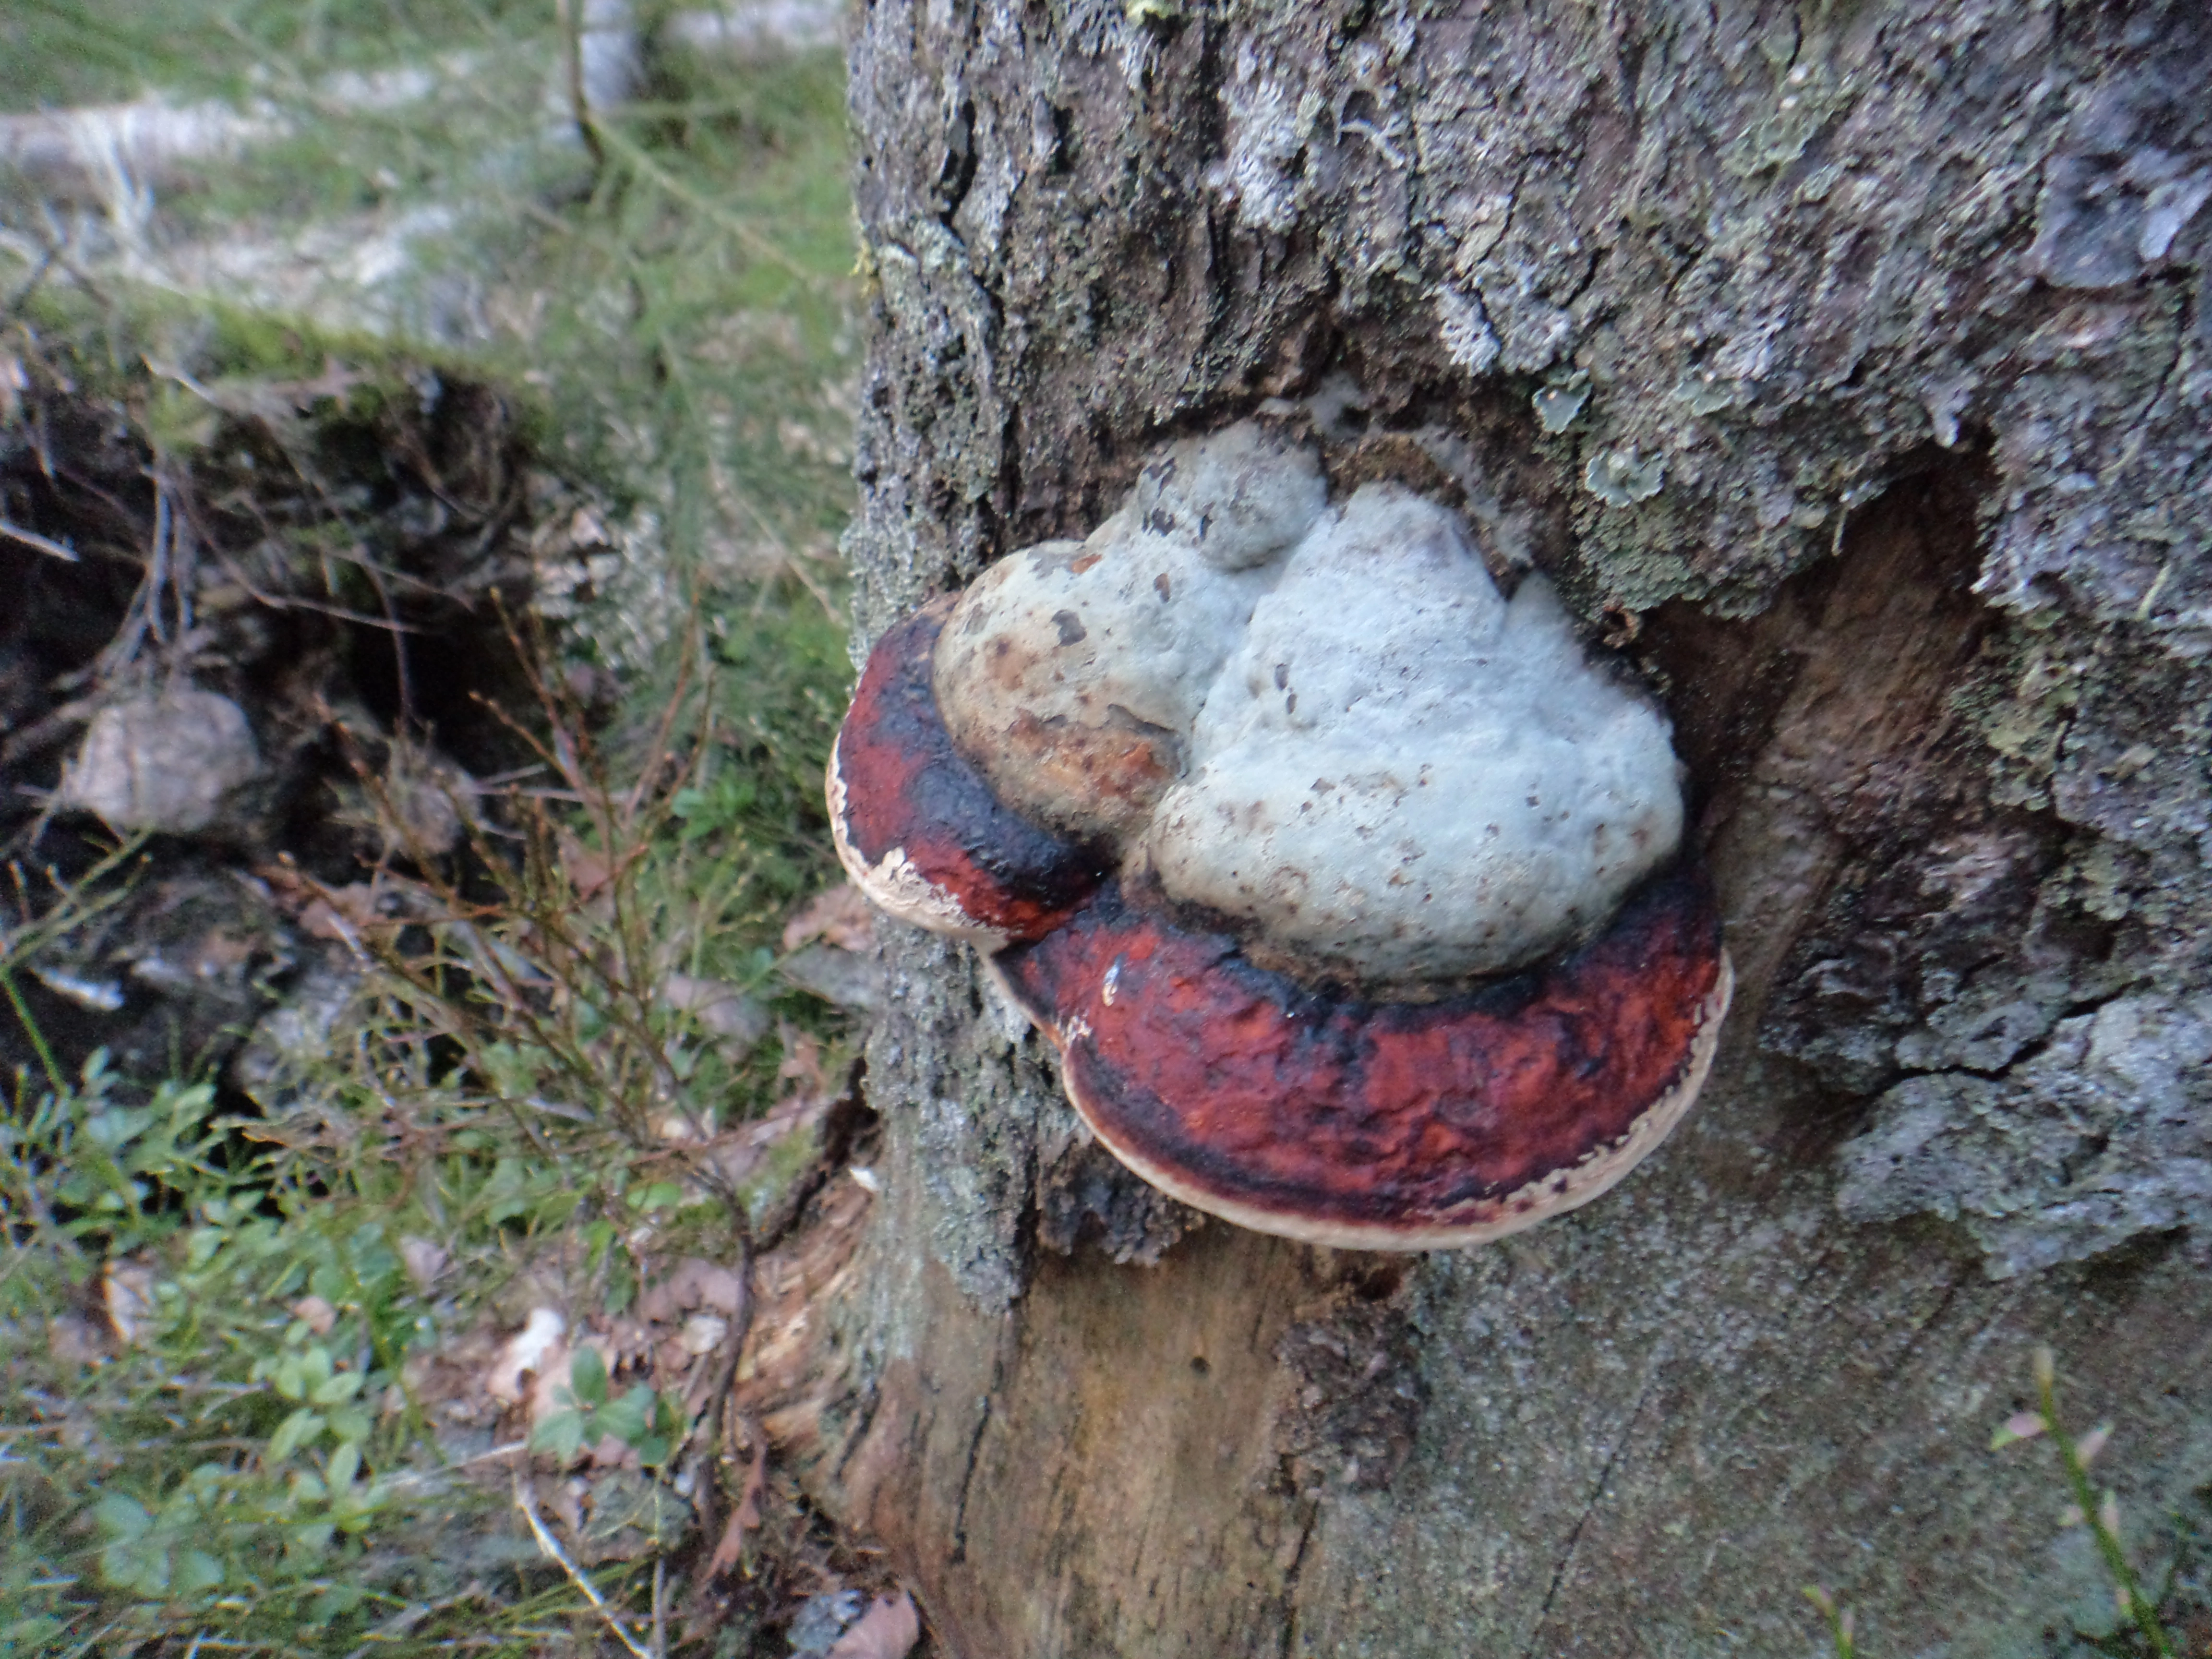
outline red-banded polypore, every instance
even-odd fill
[[[832,757],[828,792],[841,857],[864,891],[894,915],[976,942],[1002,987],[1058,1048],[1068,1097],[1103,1145],[1145,1178],[1195,1206],[1263,1231],[1336,1246],[1416,1249],[1477,1243],[1582,1204],[1613,1184],[1671,1129],[1703,1084],[1732,984],[1711,889],[1685,852],[1679,771],[1664,715],[1623,674],[1588,657],[1547,583],[1533,574],[1503,598],[1452,513],[1401,486],[1371,483],[1333,503],[1312,452],[1249,422],[1169,448],[1090,538],[1022,550],[884,635],[870,659]]]

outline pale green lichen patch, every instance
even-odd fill
[[[2047,809],[2063,744],[2080,700],[2081,678],[2094,665],[2088,655],[2061,636],[2039,629],[2023,629],[2000,635],[1985,648],[1985,671],[1960,696],[1961,708],[1975,723],[1993,758],[1990,793],[1999,805]]]
[[[1590,398],[1589,375],[1584,371],[1579,371],[1539,389],[1531,399],[1539,423],[1546,433],[1556,435],[1569,429],[1581,416]]]
[[[1627,507],[1657,495],[1663,485],[1666,466],[1663,455],[1641,455],[1633,447],[1595,452],[1586,463],[1583,477],[1583,487],[1611,507]]]
[[[1709,416],[1738,407],[1750,400],[1752,389],[1741,381],[1727,379],[1704,371],[1686,376],[1676,385],[1672,395],[1674,399],[1687,407],[1694,416]]]

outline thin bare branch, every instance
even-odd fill
[[[0,519],[0,537],[71,563],[80,562],[80,556],[71,548],[35,532],[16,526],[4,519]]]

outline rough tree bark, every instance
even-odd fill
[[[1160,438],[1317,395],[1338,479],[1397,475],[1460,501],[1495,556],[1551,572],[1589,625],[1662,687],[1678,726],[1741,979],[1720,1066],[1692,1120],[1621,1189],[1588,1210],[1487,1249],[1402,1260],[1301,1249],[1193,1218],[1125,1177],[1083,1139],[1041,1045],[994,1017],[963,951],[887,927],[892,996],[866,1057],[880,1197],[842,1183],[774,1259],[747,1396],[817,1498],[888,1546],[950,1652],[969,1656],[1808,1652],[1807,1582],[1856,1602],[1871,1652],[2039,1653],[2050,1632],[2110,1625],[2109,1597],[2040,1458],[1986,1450],[2046,1340],[2082,1413],[2118,1419],[2110,1468],[2146,1559],[2212,1477],[2212,562],[2211,23],[2200,0],[868,0],[852,46],[860,214],[874,307],[852,553],[862,638],[1012,548],[1093,525]],[[1549,432],[1533,395],[1588,388],[1579,416]]]

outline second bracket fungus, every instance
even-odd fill
[[[1540,576],[1502,596],[1451,512],[1399,485],[1370,484],[1333,503],[1311,450],[1245,422],[1169,448],[1091,537],[1020,550],[884,635],[871,659],[831,758],[830,799],[841,856],[864,892],[895,915],[976,942],[1010,995],[1059,1048],[1067,1094],[1100,1140],[1140,1176],[1195,1206],[1263,1231],[1341,1247],[1419,1249],[1481,1242],[1588,1201],[1627,1173],[1687,1109],[1707,1072],[1732,983],[1711,889],[1683,849],[1680,785],[1664,715],[1620,674],[1589,659]]]

